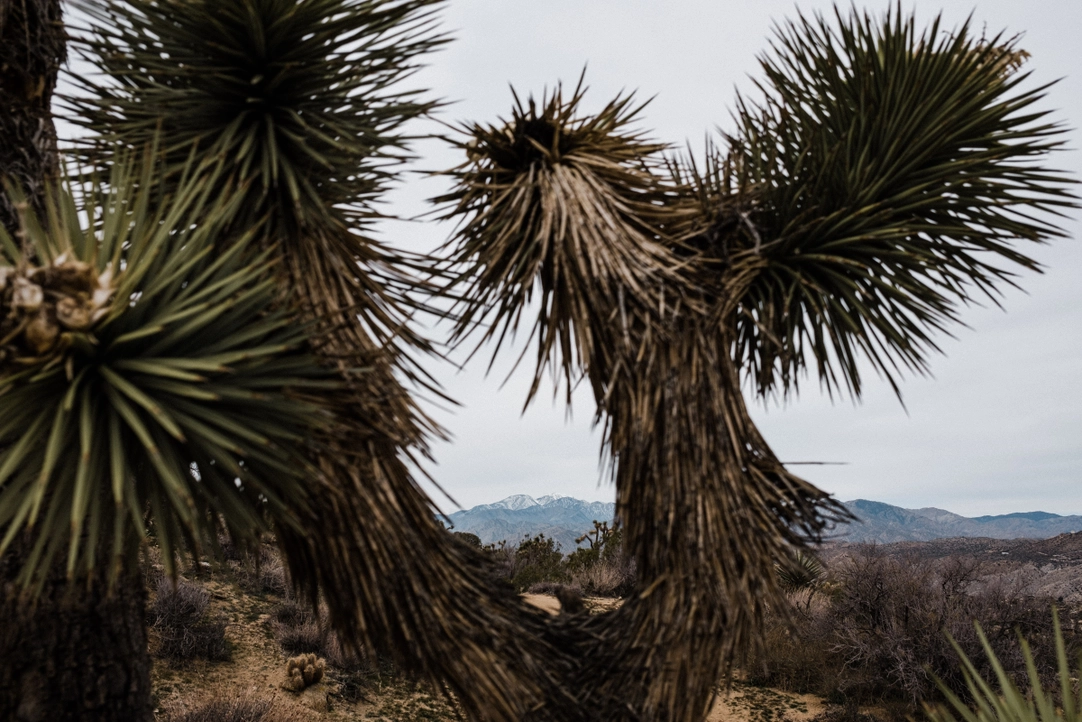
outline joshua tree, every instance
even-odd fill
[[[62,568],[40,588],[36,605],[31,608],[12,588],[30,551],[23,539],[7,539],[8,521],[0,521],[6,551],[0,557],[0,660],[0,719],[76,719],[86,711],[105,717],[144,719],[151,713],[149,669],[144,613],[146,591],[128,573],[110,595],[101,575],[86,578],[76,594],[71,594]],[[67,52],[60,0],[0,0],[0,180],[17,185],[29,207],[42,211],[48,183],[56,183],[60,169],[55,132],[50,111],[58,72]],[[18,214],[9,197],[0,189],[0,232],[19,233]],[[9,436],[12,410],[8,397],[0,402],[1,450]],[[4,300],[0,337],[7,336],[7,277],[0,275],[0,295]],[[10,485],[0,481],[1,495],[10,500]],[[4,359],[0,363],[6,387],[8,367]],[[0,518],[9,513],[5,505]]]
[[[1015,244],[1061,235],[1045,214],[1071,204],[1064,178],[1040,164],[1059,143],[1059,129],[1033,108],[1044,90],[1020,90],[1022,53],[1011,40],[917,30],[902,14],[802,19],[782,29],[764,67],[762,103],[737,102],[736,131],[702,160],[678,157],[632,128],[641,108],[622,96],[593,117],[579,113],[583,89],[517,105],[507,122],[464,125],[455,141],[467,154],[441,207],[460,223],[440,259],[414,257],[371,240],[372,202],[392,178],[407,143],[400,126],[435,106],[397,84],[441,40],[431,25],[440,0],[103,0],[80,5],[89,24],[74,31],[76,49],[105,73],[67,103],[70,118],[88,130],[69,183],[26,203],[26,179],[15,176],[9,197],[22,218],[4,236],[0,380],[0,526],[11,579],[30,597],[56,576],[122,585],[143,541],[153,536],[171,573],[179,554],[212,550],[221,532],[248,544],[272,529],[298,586],[327,600],[331,621],[345,642],[386,649],[402,666],[448,688],[473,718],[488,720],[693,720],[703,718],[719,678],[755,634],[766,606],[781,598],[773,563],[846,515],[828,495],[788,472],[754,428],[740,388],[747,382],[761,395],[793,393],[810,366],[829,389],[861,394],[860,355],[894,384],[901,369],[923,370],[936,333],[956,321],[958,305],[1012,281],[1007,265],[1036,266]],[[592,387],[617,490],[617,511],[641,587],[619,611],[601,617],[536,615],[491,579],[482,554],[443,531],[409,470],[438,429],[414,404],[407,384],[429,384],[414,357],[434,349],[408,322],[432,292],[457,299],[453,336],[501,340],[529,314],[538,353],[532,397],[549,369],[569,387],[584,377]]]

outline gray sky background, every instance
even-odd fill
[[[968,309],[954,339],[941,339],[946,355],[932,359],[933,378],[910,379],[902,386],[908,414],[885,383],[869,378],[863,403],[830,402],[808,382],[800,399],[784,407],[753,404],[753,416],[782,460],[844,461],[844,466],[801,467],[807,478],[842,499],[867,498],[908,507],[936,506],[967,515],[1035,510],[1082,515],[1082,302],[1080,222],[1072,219],[1067,226],[1072,238],[1034,251],[1048,272],[1021,279],[1028,294],[1010,290],[1004,300],[1005,312],[993,307]],[[637,90],[642,100],[656,95],[641,121],[660,140],[699,147],[708,131],[727,126],[736,88],[750,92],[757,70],[756,55],[766,49],[772,22],[796,15],[793,3],[780,1],[632,0],[449,0],[441,27],[456,37],[414,81],[454,104],[443,110],[441,119],[491,121],[508,113],[512,102],[509,83],[523,96],[560,81],[572,86],[587,63],[587,108],[597,108],[622,89]],[[434,446],[436,463],[427,469],[464,508],[517,494],[562,494],[590,500],[613,500],[612,486],[601,482],[598,460],[599,435],[592,427],[593,407],[588,392],[577,394],[572,418],[545,393],[522,415],[530,368],[524,367],[501,388],[515,354],[507,351],[486,379],[484,351],[459,373],[450,364],[430,363],[431,370],[461,406],[452,412],[432,407],[435,416],[455,438]],[[948,27],[960,24],[971,11],[978,27],[1023,33],[1036,83],[1063,78],[1043,104],[1072,127],[1082,124],[1082,63],[1076,34],[1082,25],[1082,4],[1076,0],[983,1],[916,4],[921,24],[943,8]],[[408,218],[431,208],[424,200],[445,191],[446,181],[417,174],[389,194],[386,211]],[[388,222],[379,229],[384,240],[418,250],[435,248],[450,234],[449,224]],[[415,171],[450,168],[461,159],[438,140],[418,144]],[[1082,176],[1082,152],[1062,152],[1054,162]],[[447,513],[457,508],[433,488],[433,497]],[[831,9],[827,2],[802,2],[802,10]],[[1082,148],[1082,133],[1070,131],[1069,147]],[[442,130],[432,122],[414,129],[420,134]],[[859,5],[880,14],[888,2]]]
[[[937,506],[967,515],[1034,510],[1082,514],[1082,281],[1082,246],[1073,238],[1034,251],[1048,272],[1022,278],[1026,292],[1007,292],[1003,311],[993,307],[967,309],[955,339],[941,339],[946,355],[932,360],[933,378],[911,378],[902,386],[908,414],[886,384],[870,379],[863,403],[830,402],[809,382],[799,400],[784,407],[756,405],[754,417],[782,460],[845,461],[845,466],[800,467],[807,478],[843,499],[868,498],[908,507]],[[765,50],[773,22],[796,15],[791,2],[598,0],[495,1],[450,0],[442,26],[457,38],[417,78],[437,96],[456,102],[441,113],[442,119],[490,121],[508,114],[512,102],[509,83],[524,97],[558,81],[573,85],[587,63],[588,107],[596,108],[622,89],[636,90],[643,99],[656,95],[641,121],[660,140],[700,147],[707,131],[727,126],[736,88],[750,92],[757,54]],[[591,500],[612,500],[612,486],[599,483],[598,433],[591,428],[593,406],[588,393],[578,393],[572,419],[545,394],[521,415],[529,373],[525,366],[501,388],[515,354],[506,352],[486,379],[487,356],[476,356],[461,373],[436,363],[431,369],[463,407],[435,415],[455,437],[452,443],[435,445],[434,477],[464,508],[514,494],[563,494]],[[976,3],[917,3],[918,22],[927,22],[941,9],[950,28],[972,13],[978,28],[1025,33],[1022,46],[1033,54],[1029,65],[1038,83],[1063,78],[1044,103],[1073,128],[1082,122],[1082,60],[1077,49],[1077,29],[1082,26],[1082,4],[1071,0],[982,0]],[[446,181],[417,176],[390,195],[388,210],[405,216],[425,211],[425,199],[443,191]],[[445,239],[452,228],[434,223],[387,223],[382,230],[387,240],[415,248],[430,248]],[[417,169],[443,169],[458,163],[459,157],[435,141],[420,144]],[[1059,166],[1082,172],[1082,154],[1075,149],[1054,159]],[[830,9],[829,2],[803,2],[801,10]],[[446,512],[456,507],[433,490],[433,496]],[[1082,147],[1079,131],[1071,130],[1069,147]],[[859,5],[879,14],[886,2]],[[1078,238],[1080,223],[1072,219],[1067,228]]]

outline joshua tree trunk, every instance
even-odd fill
[[[34,199],[40,198],[47,179],[57,176],[58,164],[56,137],[50,107],[59,68],[65,58],[65,34],[59,0],[0,0],[0,175],[16,183]],[[0,224],[13,231],[17,222],[14,210],[4,194],[0,192]]]
[[[111,595],[102,577],[69,586],[61,570],[56,570],[34,607],[22,602],[11,581],[15,576],[21,549],[0,559],[0,582],[3,586],[0,616],[0,719],[15,722],[145,722],[152,718],[145,616],[145,590],[138,572],[119,579]]]
[[[110,594],[102,577],[68,584],[63,569],[55,569],[35,605],[26,604],[15,582],[20,560],[29,550],[17,543],[0,560],[0,719],[18,722],[88,720],[141,722],[151,718],[149,668],[145,622],[145,589],[138,574],[122,577]],[[0,179],[7,178],[28,193],[32,203],[40,202],[48,180],[58,177],[58,152],[50,107],[58,71],[65,56],[65,34],[59,0],[0,0]],[[18,230],[18,214],[0,188],[0,221],[11,233]]]

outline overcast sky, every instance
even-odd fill
[[[1048,272],[1023,277],[1025,292],[1007,292],[1003,309],[969,308],[955,338],[941,338],[945,355],[932,359],[933,378],[910,378],[903,384],[904,410],[887,385],[870,377],[863,403],[830,402],[809,382],[799,400],[784,407],[755,404],[754,417],[782,461],[845,461],[843,466],[800,466],[806,477],[843,500],[867,498],[907,507],[936,506],[967,515],[1036,510],[1082,515],[1082,300],[1080,224],[1076,219],[1067,224],[1072,238],[1034,251]],[[539,93],[559,80],[572,85],[587,64],[588,106],[595,108],[623,88],[654,98],[641,123],[662,141],[700,145],[707,131],[727,126],[736,88],[748,91],[774,22],[796,14],[793,3],[772,1],[638,0],[450,0],[442,26],[456,38],[417,79],[453,104],[442,112],[442,119],[492,121],[509,113],[512,84],[520,94]],[[587,392],[578,395],[572,419],[545,394],[521,415],[528,380],[526,367],[501,388],[514,354],[509,354],[486,379],[486,358],[477,357],[461,372],[433,363],[434,372],[462,408],[435,413],[455,439],[436,445],[433,475],[464,508],[517,494],[563,494],[591,500],[612,500],[612,486],[599,483],[598,434],[591,426],[593,408]],[[1062,78],[1044,103],[1073,128],[1082,122],[1082,58],[1077,50],[1082,4],[1074,0],[1000,0],[949,4],[943,11],[951,27],[972,13],[977,27],[1025,34],[1021,45],[1033,55],[1029,66],[1038,82]],[[450,227],[432,223],[392,223],[382,228],[387,240],[418,249],[432,247],[447,237]],[[391,194],[388,210],[406,216],[426,210],[424,199],[443,191],[445,180],[415,178]],[[460,157],[433,141],[419,145],[419,169],[443,169],[458,163]],[[1054,159],[1060,167],[1082,172],[1082,153],[1072,150]],[[916,5],[919,21],[929,21],[943,5],[924,1]],[[828,2],[803,2],[801,10],[830,9]],[[1070,131],[1070,148],[1082,147],[1078,131]],[[880,13],[887,2],[859,5]],[[434,492],[445,512],[456,507]]]

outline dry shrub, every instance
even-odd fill
[[[355,702],[365,699],[365,692],[383,677],[394,677],[398,673],[388,658],[382,658],[367,650],[352,651],[344,648],[337,636],[332,633],[325,638],[324,650],[325,656],[332,669],[333,680],[338,684],[336,696],[348,702]]]
[[[150,609],[148,622],[152,626],[176,627],[193,624],[202,618],[209,607],[210,595],[206,588],[179,578],[176,583],[165,577],[160,577],[157,582],[155,599]]]
[[[226,619],[208,614],[210,595],[204,588],[182,579],[175,584],[169,578],[161,578],[157,584],[155,600],[149,612],[149,625],[156,633],[159,640],[157,655],[175,662],[196,658],[211,660],[229,660],[229,648],[225,638]]]
[[[937,677],[958,694],[966,694],[958,657],[946,635],[952,636],[971,659],[984,658],[972,623],[979,620],[1010,677],[1021,685],[1027,685],[1025,663],[1018,640],[1018,632],[1026,636],[1034,650],[1038,674],[1047,681],[1056,673],[1051,617],[1052,599],[1024,595],[1014,586],[981,580],[981,566],[972,559],[960,557],[934,560],[889,556],[874,546],[860,548],[833,568],[819,591],[800,593],[800,601],[791,605],[792,626],[775,616],[768,622],[765,644],[754,656],[749,667],[750,682],[778,686],[792,691],[816,693],[835,703],[873,702],[898,703],[900,717],[918,710],[921,702],[938,698]],[[1080,645],[1077,633],[1067,643],[1076,650]]]
[[[169,715],[165,722],[304,722],[309,718],[307,714],[296,710],[286,708],[277,704],[273,700],[245,695],[240,696],[227,696],[208,700],[191,711]]]
[[[618,535],[610,547],[581,548],[564,558],[556,541],[543,535],[523,539],[518,545],[502,543],[485,547],[496,576],[504,579],[519,592],[552,593],[538,590],[568,586],[577,587],[584,595],[609,597],[623,597],[632,591],[636,581],[635,563],[623,552]]]
[[[572,584],[570,585],[559,582],[551,581],[543,581],[531,585],[526,591],[531,594],[540,594],[560,597],[558,596],[569,591],[576,593],[582,594],[582,589],[576,585]]]
[[[279,644],[286,653],[296,655],[311,653],[323,654],[326,643],[326,635],[318,623],[311,621],[295,626],[281,626],[276,632],[276,637]]]
[[[288,595],[271,610],[269,623],[276,639],[285,653],[292,655],[299,655],[311,653],[326,657],[327,638],[333,634],[328,628],[319,609],[314,609],[308,602]]]
[[[839,570],[840,593],[833,606],[838,623],[835,645],[850,667],[863,673],[860,684],[873,690],[886,682],[914,707],[936,693],[934,678],[938,677],[959,694],[966,690],[957,655],[947,638],[948,633],[971,658],[979,656],[982,648],[972,623],[979,621],[988,635],[993,648],[1009,675],[1019,683],[1025,683],[1025,664],[1018,641],[1019,632],[1029,640],[1039,661],[1038,674],[1047,681],[1055,672],[1051,615],[1052,599],[1027,596],[1007,585],[975,586],[980,574],[980,563],[960,556],[935,561],[889,556],[870,546],[853,556]]]
[[[834,621],[827,598],[819,597],[808,602],[802,598],[799,609],[791,610],[794,627],[775,614],[769,617],[761,646],[757,648],[748,667],[748,681],[753,684],[763,684],[802,694],[811,693],[823,695],[835,703],[846,699],[840,689],[846,686],[837,678],[845,660],[833,650],[835,632]],[[831,719],[822,722],[839,722]]]
[[[218,534],[218,543],[216,551],[220,558],[228,562],[242,562],[244,559],[244,550],[243,546],[239,546],[233,538],[228,534]]]
[[[237,571],[237,578],[239,583],[246,591],[263,594],[268,593],[280,596],[286,596],[290,588],[290,581],[278,549],[272,545],[262,544],[256,552],[242,555]]]
[[[140,564],[144,585],[148,589],[156,589],[164,575],[160,548],[156,545],[148,545],[144,547]]]
[[[622,597],[631,592],[635,585],[636,579],[634,562],[621,554],[608,557],[603,557],[594,563],[583,567],[572,574],[572,583],[580,588],[586,595],[605,597]]]
[[[296,627],[315,620],[319,617],[309,605],[303,603],[294,597],[287,597],[272,608],[271,617],[274,622],[289,627]]]

